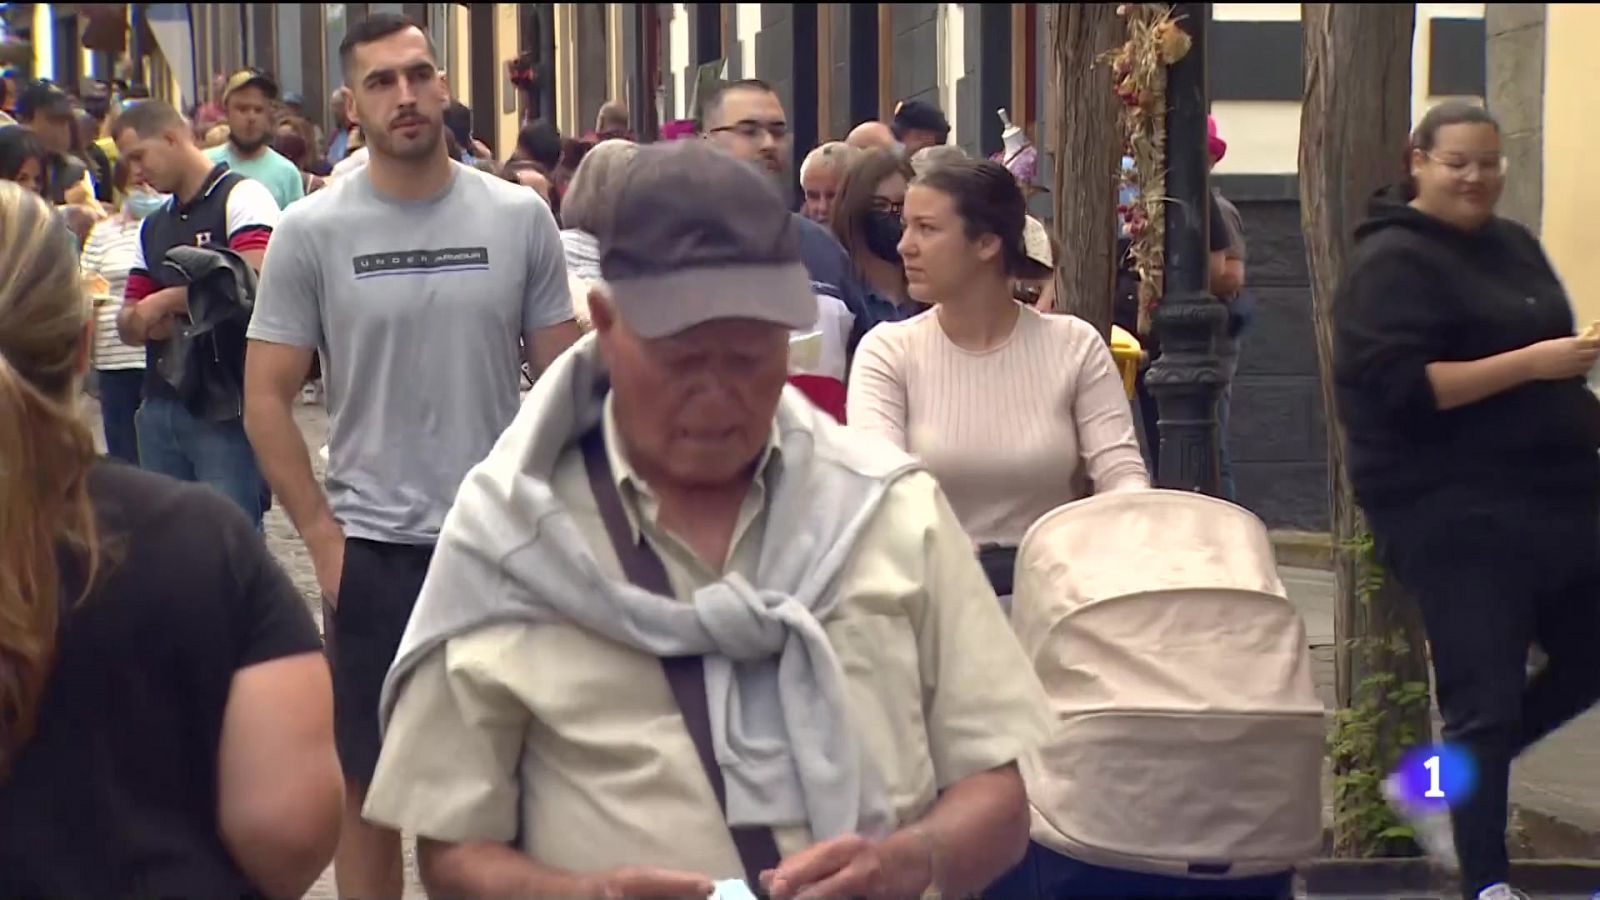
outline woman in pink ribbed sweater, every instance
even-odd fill
[[[880,434],[922,460],[938,479],[970,537],[997,563],[985,559],[998,593],[1009,594],[1009,566],[1004,563],[1034,521],[1059,505],[1096,493],[1149,487],[1127,396],[1108,347],[1092,326],[1077,317],[1040,313],[1012,299],[1013,280],[1041,278],[1040,266],[1024,252],[1025,203],[1012,175],[994,162],[967,160],[940,166],[919,177],[908,190],[904,207],[905,233],[899,246],[912,296],[935,307],[907,321],[880,325],[865,336],[854,358],[847,396],[851,426]]]

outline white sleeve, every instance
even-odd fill
[[[123,300],[125,305],[137,302],[157,290],[157,284],[147,267],[142,236],[144,228],[149,226],[149,218],[141,221],[135,238],[128,278],[125,284]]]
[[[528,268],[522,307],[522,333],[528,334],[573,320],[575,315],[568,277],[564,247],[554,217],[547,204],[530,191],[532,201],[529,249],[526,257]]]
[[[264,231],[269,233],[276,228],[280,213],[276,200],[267,188],[259,182],[249,179],[244,179],[234,186],[226,201],[227,237],[228,246],[233,249],[259,249],[259,247],[236,246],[243,235],[253,231]]]
[[[290,217],[276,233],[267,248],[261,271],[253,310],[247,333],[249,339],[309,349],[318,348],[325,343],[321,307],[321,272],[313,249],[314,236],[306,234],[305,218]]]
[[[105,231],[98,222],[90,231],[84,244],[80,257],[80,271],[86,275],[98,272],[103,262],[105,238]]]

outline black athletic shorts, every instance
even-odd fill
[[[336,745],[346,780],[363,787],[371,784],[381,748],[378,713],[381,690],[419,594],[434,550],[431,545],[395,545],[351,538],[347,540],[336,610],[324,603],[324,634],[333,683]]]

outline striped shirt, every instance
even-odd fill
[[[81,255],[81,267],[84,274],[97,273],[109,283],[108,295],[96,298],[96,338],[94,350],[95,368],[102,370],[144,369],[145,353],[143,347],[132,347],[123,343],[117,333],[116,320],[129,272],[136,258],[140,229],[140,221],[118,214],[98,223],[91,232]]]

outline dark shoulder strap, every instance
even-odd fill
[[[582,439],[582,450],[589,481],[602,519],[624,573],[631,583],[653,593],[669,597],[674,595],[663,563],[645,540],[634,542],[607,458],[602,430],[597,427]],[[660,662],[720,807],[726,812],[726,785],[714,752],[702,658],[697,656],[665,657]],[[769,827],[729,826],[746,875],[747,885],[760,892],[760,873],[777,867],[780,858],[772,832]]]

